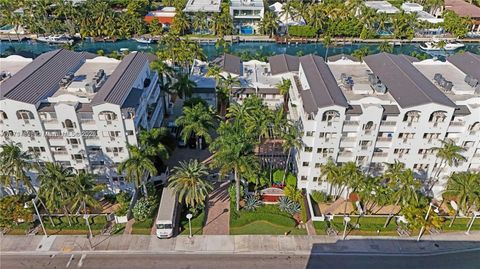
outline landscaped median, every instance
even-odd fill
[[[258,234],[271,235],[282,235],[286,234],[301,235],[307,234],[305,229],[300,229],[296,228],[296,221],[287,213],[282,211],[275,205],[264,205],[260,206],[254,211],[241,210],[237,213],[232,202],[230,220],[230,234],[233,235]]]

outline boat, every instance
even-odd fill
[[[39,42],[47,43],[52,44],[73,44],[74,40],[68,36],[66,35],[50,35],[52,36],[42,37],[38,37],[37,40]]]
[[[456,41],[445,41],[445,45],[443,47],[438,44],[442,41],[437,40],[433,40],[430,42],[426,42],[420,45],[420,48],[426,51],[441,51],[443,50],[448,51],[452,51],[456,50],[465,46],[464,44]]]
[[[134,38],[132,39],[139,43],[146,44],[151,44],[155,42],[155,40],[151,38],[145,38],[142,37],[138,38]]]

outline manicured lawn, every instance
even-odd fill
[[[192,233],[194,235],[202,235],[203,233],[203,227],[205,220],[205,216],[204,212],[203,212],[191,219]],[[189,235],[189,228],[188,219],[186,219],[186,217],[182,217],[181,221],[180,222],[180,235]],[[185,216],[185,214],[182,214],[182,216]]]
[[[28,223],[21,223],[21,224],[14,226],[11,227],[8,233],[10,235],[25,235],[26,233],[29,229],[32,224]]]
[[[392,219],[387,227],[383,229],[383,226],[386,220],[386,217],[363,217],[359,219],[360,229],[354,229],[350,231],[349,235],[378,235],[382,236],[389,235],[398,235],[396,228],[395,220],[393,217]],[[452,227],[448,227],[450,223],[450,219],[447,219],[444,223],[442,229],[443,232],[461,231],[466,231],[469,219],[463,219],[456,219]],[[317,234],[326,234],[327,222],[314,222],[314,226],[316,230]],[[343,232],[343,217],[337,217],[333,219],[333,224],[340,234]],[[473,226],[472,225],[472,230],[480,230],[480,220],[476,220]],[[355,224],[358,218],[356,217],[352,217],[351,224]],[[418,234],[418,231],[412,231],[412,234]],[[380,233],[376,234],[378,229]]]
[[[70,217],[71,224],[70,226],[67,217],[63,216],[64,217],[52,217],[55,226],[52,225],[48,217],[43,217],[43,221],[46,228],[48,234],[68,235],[77,234],[88,234],[88,228],[85,219],[81,216],[74,216]],[[105,216],[95,216],[89,218],[90,227],[93,234],[99,234],[105,225],[106,224],[106,220]],[[43,231],[39,230],[39,234]]]
[[[296,224],[295,220],[288,214],[279,210],[278,205],[264,205],[259,207],[256,211],[249,211],[241,210],[237,213],[234,207],[231,205],[230,228],[230,234],[263,234],[282,235],[289,231],[292,234],[306,234],[306,230],[295,228]]]
[[[148,219],[142,222],[139,222],[135,221],[135,223],[133,225],[132,234],[140,234],[149,235],[151,234],[151,230],[153,226],[154,219],[152,218],[148,218]]]

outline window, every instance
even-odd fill
[[[72,122],[72,120],[68,119],[67,118],[63,124],[63,127],[66,128],[74,128],[76,127],[76,123]]]
[[[117,118],[117,114],[111,111],[103,111],[99,113],[99,120],[109,121],[116,120]]]
[[[7,115],[4,111],[0,110],[0,120],[4,120],[8,119],[8,116]]]
[[[130,136],[134,135],[134,131],[130,130],[127,130],[126,132],[128,136]]]
[[[417,122],[419,121],[420,113],[419,111],[408,111],[404,116],[403,121],[406,122],[412,123],[413,122]]]
[[[302,165],[304,167],[308,167],[309,166],[309,162],[303,162]]]
[[[21,119],[26,120],[34,119],[34,116],[32,112],[25,110],[20,110],[16,112],[17,116],[17,119]]]
[[[429,122],[440,123],[438,122],[443,122],[445,121],[447,112],[443,111],[436,111],[432,113],[429,118]]]
[[[311,147],[305,147],[304,150],[306,152],[312,152],[313,148]]]
[[[302,181],[306,181],[307,180],[307,176],[301,176],[300,180]]]
[[[306,134],[307,137],[312,137],[314,135],[314,131],[307,131]]]
[[[320,168],[321,167],[321,163],[315,163],[315,168]]]
[[[318,177],[313,177],[313,181],[316,182],[318,181]]]
[[[324,112],[322,116],[322,121],[332,122],[333,121],[339,117],[340,117],[340,115],[337,111],[331,110]]]

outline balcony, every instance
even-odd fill
[[[54,156],[59,155],[68,155],[68,152],[66,151],[54,151],[52,152]]]
[[[95,125],[96,123],[97,122],[93,119],[80,119],[80,123],[83,125]]]
[[[347,126],[358,126],[359,124],[359,122],[358,121],[354,121],[346,120],[345,122],[344,120],[344,125]]]
[[[388,153],[386,152],[374,152],[373,155],[375,157],[387,157],[388,155]]]
[[[449,126],[464,126],[465,124],[465,122],[450,122]]]

